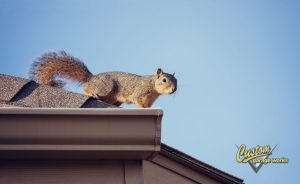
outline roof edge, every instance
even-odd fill
[[[131,116],[162,116],[163,114],[163,110],[159,108],[142,108],[138,109],[134,108],[130,109],[118,108],[25,108],[19,107],[21,108],[15,107],[17,108],[0,108],[0,114],[5,114],[9,115],[9,114],[30,115],[107,115],[111,116],[115,115],[126,116],[130,115]]]
[[[83,109],[75,108],[71,109],[63,108],[58,109],[50,108],[0,108],[0,159],[68,159],[147,159],[160,150],[161,138],[161,122],[163,113],[161,109],[97,109]]]
[[[163,143],[161,143],[161,154],[179,162],[189,167],[194,169],[199,170],[209,175],[213,176],[223,182],[230,183],[236,183],[238,184],[243,183],[243,179],[239,178],[221,170],[201,161],[194,158],[182,152]]]

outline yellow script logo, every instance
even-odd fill
[[[269,145],[263,147],[258,145],[254,148],[247,150],[246,151],[246,146],[247,145],[243,144],[238,148],[238,151],[236,155],[236,159],[239,163],[241,162],[246,163],[251,160],[255,158],[271,154],[271,149]]]
[[[243,144],[239,147],[236,145],[238,149],[236,156],[236,161],[239,163],[249,163],[253,170],[257,173],[262,166],[263,164],[276,163],[288,163],[290,159],[286,158],[282,157],[283,158],[274,158],[272,159],[268,158],[272,153],[275,148],[276,148],[277,144],[271,149],[271,148],[269,145],[265,146],[261,146],[257,145],[257,146],[250,149],[246,149],[246,145],[244,144]]]

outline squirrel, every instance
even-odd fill
[[[95,98],[112,105],[119,106],[124,103],[132,104],[133,103],[139,108],[150,108],[156,99],[162,94],[173,94],[177,89],[177,80],[174,75],[176,74],[164,73],[162,69],[159,67],[154,75],[140,76],[135,74],[124,72],[106,72],[93,75],[82,61],[63,51],[58,52],[48,52],[44,54],[32,63],[30,74],[32,79],[39,83],[56,87],[63,87],[64,83],[63,81],[54,79],[57,77],[68,79],[78,82],[84,86],[84,94]]]

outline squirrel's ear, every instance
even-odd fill
[[[158,67],[157,72],[158,77],[159,75],[163,74],[163,72],[161,68],[159,68]]]
[[[175,76],[175,72],[171,75],[174,76]]]

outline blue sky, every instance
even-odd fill
[[[161,107],[164,111],[162,138],[163,142],[213,166],[244,179],[246,183],[296,183],[296,173],[299,169],[299,158],[300,86],[300,1],[254,0],[237,1],[195,0],[155,0],[151,1],[133,0],[112,0],[108,1],[94,0],[21,0],[0,0],[0,20],[1,24],[0,35],[0,73],[27,78],[31,62],[45,51],[52,50],[65,50],[84,61],[94,74],[106,71],[125,71],[143,75],[154,74],[157,68],[161,67],[167,72],[171,73],[175,72],[178,79],[178,92],[174,95],[160,97],[152,107]],[[235,145],[246,144],[247,148],[269,145],[272,147],[279,143],[270,158],[289,158],[289,164],[272,164],[264,165],[257,174],[246,164],[237,163],[235,159],[237,149]],[[77,86],[70,86],[70,90],[81,92],[81,88]]]

